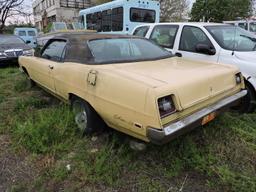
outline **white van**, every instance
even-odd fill
[[[254,111],[256,104],[256,36],[249,32],[241,28],[232,25],[215,23],[187,23],[165,23],[147,24],[141,25],[135,28],[132,34],[145,37],[151,40],[170,51],[176,56],[188,58],[196,60],[213,61],[219,63],[233,64],[239,67],[244,77],[248,92],[247,96],[243,99],[242,112],[250,112]]]
[[[36,29],[34,28],[28,28],[22,27],[20,28],[15,28],[14,31],[14,35],[16,35],[20,37],[20,38],[24,40],[23,41],[31,47],[34,48],[36,48],[37,44],[37,42],[36,38],[38,34]]]

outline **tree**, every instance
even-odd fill
[[[187,16],[188,12],[188,4],[189,6],[188,0],[160,0],[161,16],[161,21],[165,22],[170,21],[181,21]]]
[[[24,1],[25,0],[0,0],[0,34],[3,33],[4,28],[6,23],[6,20],[12,16],[17,15],[21,13],[21,6]]]
[[[196,1],[193,5],[191,13],[191,19],[194,21],[202,21],[221,22],[227,20],[235,20],[238,18],[246,18],[250,16],[252,12],[253,8],[253,0],[221,0],[223,1],[215,0],[196,0]]]

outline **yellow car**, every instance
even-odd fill
[[[238,102],[246,93],[243,80],[238,68],[230,65],[223,65],[198,61],[193,61],[176,57],[148,40],[137,37],[99,34],[63,33],[48,41],[42,50],[40,56],[34,57],[19,57],[19,66],[27,75],[31,82],[35,82],[59,98],[71,104],[75,115],[75,121],[82,133],[88,134],[96,130],[100,125],[105,124],[117,130],[144,141],[159,144],[165,143],[179,135],[194,128],[205,124],[212,120],[219,114]]]

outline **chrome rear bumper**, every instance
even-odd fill
[[[200,126],[202,124],[203,118],[210,114],[214,112],[218,115],[220,113],[227,110],[230,107],[236,104],[236,102],[247,94],[247,90],[244,90],[231,96],[223,99],[218,102],[214,104],[204,108],[176,122],[167,125],[162,129],[148,128],[147,133],[147,135],[149,139],[152,143],[159,144],[164,144],[182,134],[191,130],[196,127]]]

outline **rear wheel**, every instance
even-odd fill
[[[256,105],[256,95],[255,90],[253,86],[247,82],[246,81],[245,85],[248,92],[246,96],[242,98],[241,103],[239,108],[239,112],[244,113],[250,113],[254,112]]]
[[[94,109],[86,102],[79,98],[74,98],[71,100],[71,104],[72,110],[75,116],[75,122],[82,136],[87,135],[92,133],[96,130],[96,126],[97,115]]]

